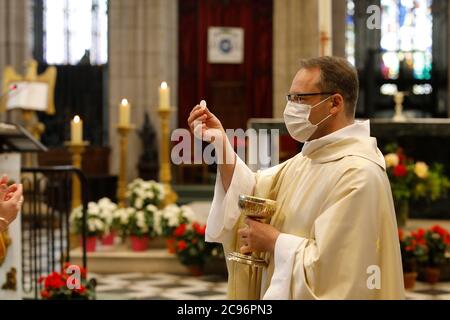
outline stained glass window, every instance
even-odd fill
[[[348,0],[347,3],[346,27],[346,56],[349,62],[353,64],[355,67],[355,29],[354,18],[355,4],[353,0]]]
[[[384,51],[382,58],[382,74],[387,79],[397,79],[402,76],[406,77],[411,76],[415,79],[423,80],[427,80],[431,78],[432,55],[432,27],[431,0],[381,0],[382,11],[381,26],[381,47]]]
[[[80,60],[87,61],[87,58],[93,64],[103,64],[107,62],[107,0],[44,0],[44,30],[45,34],[44,59],[51,64],[77,64]]]

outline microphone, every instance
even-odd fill
[[[12,85],[10,88],[1,94],[0,95],[0,102],[2,98],[6,96],[10,93],[16,90],[17,89],[17,85]]]

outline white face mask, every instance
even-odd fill
[[[332,113],[315,125],[313,125],[309,120],[311,109],[316,107],[324,102],[330,98],[331,96],[312,106],[305,104],[300,104],[289,101],[286,106],[284,113],[284,118],[287,129],[291,136],[296,140],[300,142],[306,142],[314,133],[323,122],[332,116]]]

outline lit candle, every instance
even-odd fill
[[[83,122],[77,114],[71,122],[71,142],[74,143],[82,143],[83,139]]]
[[[170,90],[166,82],[162,82],[159,91],[159,106],[160,110],[169,110],[170,106]]]
[[[122,126],[129,126],[130,124],[130,105],[127,99],[123,99],[121,102],[121,104],[119,106],[119,125]]]

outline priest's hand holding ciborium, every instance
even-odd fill
[[[242,214],[247,217],[254,220],[264,223],[269,223],[271,217],[275,214],[276,208],[276,201],[268,199],[260,198],[241,194],[238,201],[238,205]],[[264,259],[260,257],[260,253],[254,252],[248,254],[244,254],[239,252],[232,252],[227,255],[228,260],[251,266],[258,267],[266,267],[267,263]]]

